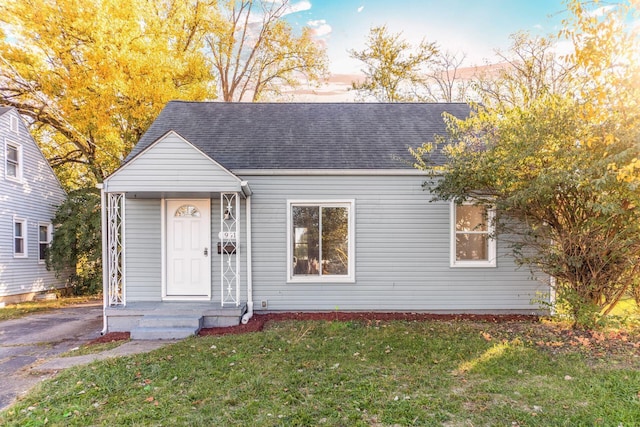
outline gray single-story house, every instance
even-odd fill
[[[105,331],[131,331],[134,338],[175,337],[194,333],[200,327],[226,326],[248,321],[255,311],[388,311],[448,313],[538,313],[541,294],[549,294],[549,284],[532,279],[530,270],[517,268],[507,246],[492,234],[490,207],[431,201],[431,195],[423,187],[427,174],[413,167],[408,147],[416,147],[446,133],[443,113],[462,118],[470,114],[470,106],[460,103],[205,103],[172,101],[166,106],[123,163],[102,185]],[[445,161],[436,152],[435,161]]]

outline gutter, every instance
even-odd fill
[[[105,335],[108,331],[106,309],[108,305],[108,270],[108,255],[107,253],[108,249],[107,240],[105,236],[107,224],[107,211],[105,203],[106,203],[105,187],[103,183],[100,183],[95,186],[100,189],[101,195],[101,229],[102,251],[102,270],[103,292],[103,328],[100,333],[101,335]]]
[[[252,273],[252,253],[251,242],[252,238],[251,227],[251,192],[245,192],[245,188],[249,189],[248,184],[244,180],[241,185],[246,197],[246,217],[247,239],[247,312],[242,316],[241,321],[242,324],[247,324],[254,315],[253,308]]]
[[[427,176],[433,174],[439,175],[434,169],[424,170],[414,168],[392,169],[239,169],[233,169],[233,173],[239,176],[342,176]],[[241,182],[246,184],[246,181]]]

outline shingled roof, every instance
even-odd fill
[[[0,107],[0,116],[2,116],[2,115],[12,109],[10,108],[12,107]]]
[[[173,130],[227,169],[410,169],[411,158],[407,149],[434,140],[435,135],[445,135],[446,131],[442,115],[446,112],[461,119],[469,115],[470,106],[461,103],[234,103],[173,101],[168,103],[125,161],[131,159],[169,131]],[[434,160],[438,163],[445,159],[436,153]]]

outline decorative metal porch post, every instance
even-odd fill
[[[124,289],[125,284],[124,275],[124,194],[120,193],[107,193],[107,235],[108,243],[107,247],[108,253],[108,265],[103,267],[108,269],[108,306],[126,305]]]
[[[222,193],[220,198],[221,204],[220,213],[221,217],[219,238],[220,244],[221,268],[221,306],[232,304],[239,307],[240,301],[240,253],[239,249],[240,235],[240,206],[238,193]]]

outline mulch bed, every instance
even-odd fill
[[[254,314],[248,324],[222,328],[205,328],[200,330],[199,336],[236,334],[261,331],[266,323],[270,321],[299,320],[349,321],[391,321],[395,320],[414,321],[439,320],[441,321],[464,320],[480,321],[492,323],[515,322],[519,321],[534,322],[538,320],[538,316],[528,315],[487,315],[465,314],[441,314],[419,313],[385,312],[285,312],[281,313]]]
[[[87,343],[87,345],[92,345],[120,341],[125,341],[130,339],[130,332],[110,332]]]
[[[230,327],[218,328],[205,328],[200,330],[199,336],[238,334],[261,331],[266,323],[270,321],[299,320],[350,321],[390,321],[395,320],[414,321],[437,320],[443,321],[460,320],[468,320],[498,323],[519,321],[534,322],[538,320],[538,316],[526,315],[485,315],[463,314],[444,314],[385,312],[283,312],[280,313],[255,314],[248,323]],[[130,332],[110,332],[89,342],[87,345],[129,340]]]

